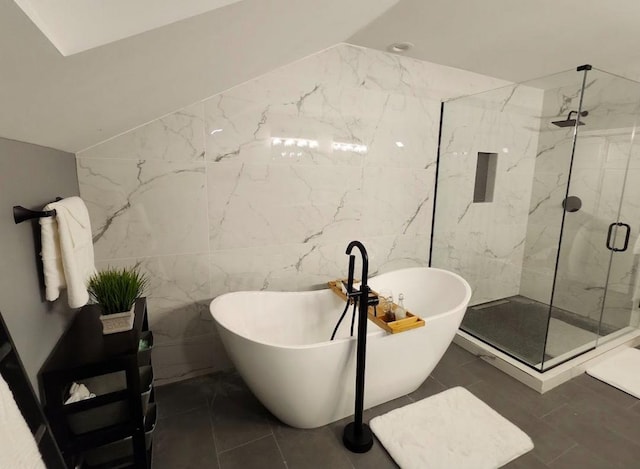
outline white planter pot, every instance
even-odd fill
[[[134,312],[135,304],[133,305],[130,311],[126,312],[99,316],[103,326],[103,335],[111,334],[131,330],[133,327],[135,316]]]

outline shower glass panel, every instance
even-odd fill
[[[631,280],[633,269],[633,247],[629,248],[632,233],[635,241],[638,231],[637,217],[640,212],[633,209],[633,200],[624,196],[634,184],[629,184],[628,170],[634,142],[636,119],[640,97],[640,87],[638,83],[597,70],[588,70],[586,74],[585,89],[581,104],[582,120],[585,125],[578,126],[568,194],[581,200],[580,210],[566,212],[564,221],[552,300],[553,309],[548,332],[543,369],[547,369],[628,331],[631,323],[633,287]],[[553,310],[565,311],[570,321],[554,319]]]
[[[564,219],[561,229],[560,245],[555,273],[552,300],[552,307],[545,348],[544,369],[595,347],[600,329],[600,318],[603,307],[612,252],[607,246],[607,237],[609,226],[617,221],[618,209],[622,195],[621,186],[611,186],[604,192],[603,184],[607,145],[600,129],[603,125],[601,115],[599,87],[605,84],[595,76],[591,69],[583,72],[584,94],[571,89],[559,89],[554,92],[560,96],[577,96],[570,102],[580,116],[580,123],[572,129],[576,135],[565,205],[561,207],[562,202],[551,209],[563,210]],[[552,147],[559,137],[556,123],[542,121],[540,138],[548,141],[546,145]],[[568,200],[579,201],[569,207]],[[560,115],[567,111],[561,110],[556,114]],[[547,110],[553,112],[552,108],[547,105]]]
[[[638,305],[640,294],[637,263],[640,246],[637,242],[640,229],[640,162],[638,153],[637,122],[640,111],[640,83],[594,69],[587,76],[594,83],[585,94],[584,104],[593,107],[594,124],[592,135],[601,139],[602,157],[600,172],[601,187],[600,196],[601,214],[605,216],[613,215],[608,221],[617,223],[612,230],[612,235],[608,240],[611,247],[609,268],[599,323],[598,346],[638,327]],[[620,192],[617,207],[613,196]]]
[[[596,70],[573,70],[443,103],[430,264],[459,273],[470,282],[474,294],[460,329],[542,372],[630,328],[640,322],[640,308],[631,309],[637,277],[632,250],[640,225],[640,186],[628,180],[640,181],[640,148],[634,147],[635,121],[640,100],[640,84]],[[628,251],[611,251],[623,247],[626,235],[625,218],[631,230]],[[613,222],[612,235],[606,237]]]

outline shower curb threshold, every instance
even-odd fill
[[[636,329],[606,343],[595,349],[578,356],[545,372],[539,372],[519,362],[513,358],[481,341],[459,329],[454,338],[453,342],[473,354],[529,387],[542,394],[585,372],[587,368],[600,362],[605,359],[618,353],[624,349],[640,345],[640,330]]]

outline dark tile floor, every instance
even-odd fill
[[[435,370],[419,389],[409,395],[366,411],[365,420],[454,386],[463,386],[527,433],[534,441],[535,449],[506,466],[511,469],[579,469],[640,468],[640,401],[584,374],[543,395],[537,393],[457,346],[453,343]],[[372,469],[397,467],[377,440],[371,451],[364,454],[353,454],[343,448],[341,441],[342,428],[350,419],[312,430],[298,430],[282,424],[255,399],[236,373],[223,373],[198,378],[157,388],[159,419],[154,439],[154,469],[213,468],[229,469],[308,468],[361,468]]]

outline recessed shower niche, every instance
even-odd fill
[[[462,324],[461,331],[533,370],[545,372],[579,355],[626,336],[638,337],[640,282],[638,264],[640,218],[640,151],[635,133],[640,110],[640,83],[586,66],[568,71],[443,103],[430,265],[461,274],[472,285],[473,297]],[[478,149],[502,149],[497,153],[478,153]]]
[[[495,179],[497,164],[497,153],[493,153],[477,152],[477,159],[473,199],[473,203],[489,202],[493,201],[495,186]]]

